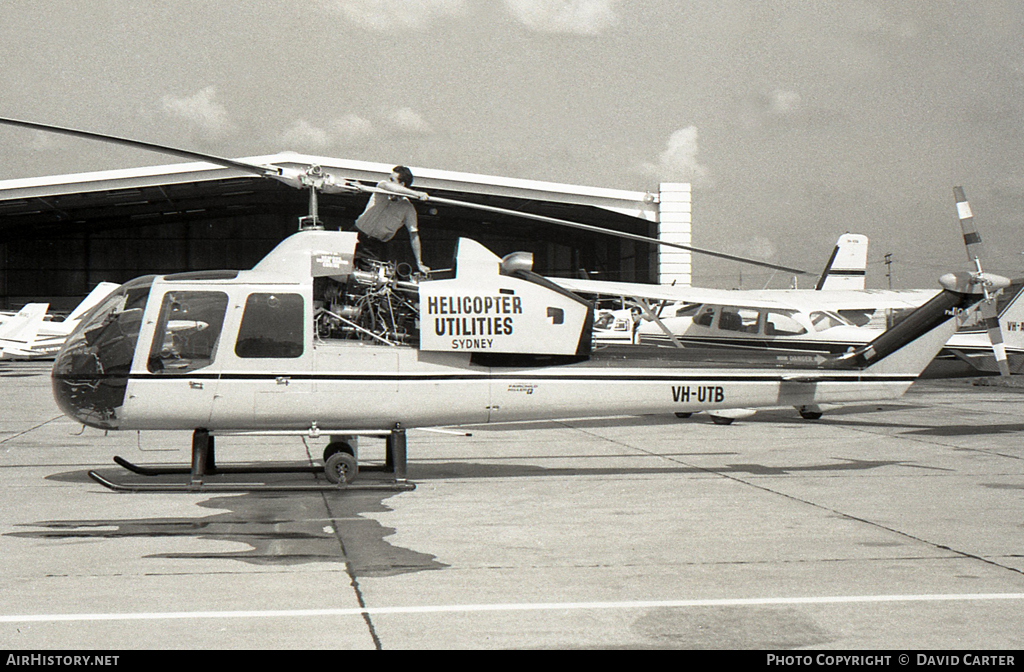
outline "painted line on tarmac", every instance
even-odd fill
[[[1001,601],[1024,600],[1024,593],[996,593],[992,594],[948,594],[843,596],[682,600],[546,603],[517,603],[354,608],[294,610],[161,612],[108,614],[53,614],[0,616],[0,623],[118,621],[203,619],[280,618],[409,614],[573,610],[679,608],[738,606],[807,605],[865,603]]]

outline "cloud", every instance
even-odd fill
[[[375,131],[371,121],[352,113],[333,119],[324,127],[317,126],[304,119],[295,120],[279,137],[281,142],[290,149],[321,152],[334,148],[342,148],[354,145],[373,136]]]
[[[750,94],[743,99],[740,113],[740,121],[749,129],[773,128],[781,128],[811,121],[822,116],[824,111],[807,110],[801,95],[795,91],[777,88],[768,92],[763,91]]]
[[[738,245],[732,247],[733,253],[737,256],[741,256],[752,259],[763,261],[769,261],[775,259],[778,254],[777,249],[771,240],[764,237],[755,235]]]
[[[339,14],[360,27],[379,32],[389,32],[405,30],[423,31],[438,19],[463,16],[466,12],[467,0],[323,0],[324,4],[332,11]]]
[[[234,127],[224,106],[215,101],[216,93],[216,87],[211,85],[189,97],[179,97],[168,95],[162,97],[161,102],[164,113],[175,119],[184,121],[195,129],[211,136],[221,136],[231,131]]]
[[[291,150],[321,152],[328,150],[348,148],[378,137],[386,128],[389,132],[409,136],[424,136],[433,134],[433,130],[429,123],[419,114],[410,108],[404,107],[383,114],[381,119],[377,123],[353,113],[346,114],[329,121],[324,125],[317,125],[305,119],[296,120],[279,135],[279,140]]]
[[[411,135],[427,135],[432,133],[433,131],[429,124],[415,111],[408,107],[404,107],[395,110],[388,115],[388,120],[401,132]]]
[[[351,145],[367,139],[373,136],[374,132],[373,124],[368,120],[355,114],[350,113],[334,120],[330,124],[331,133],[342,145]]]
[[[313,125],[304,119],[298,119],[281,134],[280,139],[288,148],[305,150],[322,151],[328,148],[332,143],[331,134],[324,129]]]
[[[801,106],[801,96],[796,92],[777,89],[769,94],[767,108],[772,115],[783,116],[793,114],[799,111]]]
[[[708,186],[710,182],[708,169],[697,161],[698,147],[698,129],[694,126],[689,126],[672,133],[667,143],[666,149],[660,153],[656,163],[644,162],[640,167],[640,172],[664,182],[673,182],[677,181],[686,182]]]
[[[514,17],[530,29],[546,32],[585,35],[596,35],[617,24],[619,19],[616,8],[620,0],[504,0],[505,6]]]

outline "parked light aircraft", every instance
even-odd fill
[[[331,438],[323,454],[327,480],[347,485],[359,471],[351,435],[385,435],[396,487],[412,487],[405,479],[405,430],[409,428],[560,418],[757,408],[894,398],[905,392],[953,331],[953,317],[1008,281],[984,272],[948,273],[939,280],[943,290],[898,325],[851,352],[812,357],[711,350],[632,346],[593,348],[593,304],[533,272],[531,255],[517,252],[501,259],[470,238],[459,239],[451,277],[404,281],[398,278],[393,264],[357,258],[355,233],[321,230],[314,209],[301,227],[249,271],[208,271],[144,277],[126,283],[102,301],[72,333],[55,361],[52,374],[54,397],[62,411],[83,424],[105,430],[192,430],[191,479],[176,489],[214,488],[203,480],[213,467],[213,436],[234,433],[266,433]],[[317,167],[294,179],[314,193],[326,183],[355,194],[376,188],[327,176]],[[261,175],[282,175],[278,168],[203,157]],[[93,478],[113,489],[150,489],[120,485],[93,473]],[[156,472],[119,460],[121,464],[141,473]]]
[[[682,347],[695,345],[736,349],[761,349],[810,354],[822,352],[838,353],[860,346],[878,336],[885,327],[934,297],[936,290],[711,290],[688,288],[666,288],[655,298],[646,284],[632,289],[642,297],[659,302],[655,311],[645,311],[646,304],[633,297],[622,296],[619,300],[633,308],[602,312],[598,317],[595,332],[598,342],[630,342]],[[1024,281],[1019,280],[962,316],[962,326],[922,376],[927,377],[973,376],[997,373],[1024,373],[1024,334],[1020,330],[1024,312],[1024,300],[1017,300]],[[982,242],[972,222],[968,204],[961,188],[953,190],[971,264],[980,269],[978,245]],[[561,284],[577,292],[595,294],[608,289],[585,281],[557,280]],[[841,258],[845,236],[840,239],[822,277],[823,281],[834,259]],[[857,251],[866,266],[867,238],[859,237]],[[820,281],[817,287],[826,287],[827,283]],[[614,289],[624,291],[624,284]]]
[[[826,293],[811,296],[823,297],[835,292],[853,292],[864,291],[867,262],[868,237],[858,234],[845,233],[839,237],[833,251],[818,280],[815,289]],[[597,303],[594,329],[595,339],[597,343],[637,343],[640,321],[644,319],[641,307],[624,296],[610,298],[610,305],[602,305],[601,300]],[[859,307],[856,312],[869,314],[875,311],[877,304],[868,304],[867,308]],[[686,300],[667,307],[670,312],[692,304]],[[659,301],[659,317],[665,317],[665,299]],[[927,297],[914,303],[914,308],[936,292],[929,291]],[[798,297],[808,293],[804,290],[795,290]],[[858,296],[857,301],[862,304],[863,299]],[[901,308],[911,305],[901,303]],[[557,283],[562,279],[551,279]]]
[[[115,283],[101,282],[94,288],[78,306],[61,321],[48,320],[47,312],[48,304],[27,304],[26,308],[34,306],[29,323],[21,325],[17,337],[2,336],[9,320],[0,325],[0,359],[51,359],[56,356],[66,339],[79,323],[83,316],[111,292],[119,286]]]
[[[843,315],[844,309],[830,310],[807,291],[803,295],[789,294],[773,299],[755,291],[749,295],[731,290],[710,290],[688,291],[681,288],[674,292],[666,292],[661,301],[674,301],[657,311],[657,320],[628,309],[605,313],[605,322],[611,325],[598,339],[604,342],[622,341],[649,344],[734,348],[760,348],[796,353],[814,354],[820,352],[841,353],[870,341],[884,330],[884,324],[858,326]],[[933,366],[925,370],[924,377],[946,377],[954,375],[981,375],[998,372],[989,335],[976,312],[971,312],[971,319],[949,339]],[[1019,298],[1024,281],[1014,281],[997,300],[999,320],[1004,331],[1005,347],[1013,373],[1024,373],[1024,336],[1020,326],[1024,320],[1024,301]],[[922,290],[916,293],[904,292],[901,297],[879,297],[870,308],[883,307],[906,314],[933,297],[934,291]],[[580,281],[561,283],[579,292],[585,292],[585,287]],[[856,305],[850,300],[840,305]],[[629,336],[635,324],[635,335]],[[680,302],[679,295],[688,297]]]
[[[46,314],[49,303],[30,303],[23,306],[21,310],[7,319],[0,327],[0,359],[6,359],[13,358],[16,353],[26,352],[34,340]]]

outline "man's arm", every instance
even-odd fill
[[[420,238],[418,232],[418,218],[415,209],[408,203],[408,208],[406,212],[404,223],[409,233],[410,239],[410,243],[417,266],[420,272],[428,275],[431,269],[423,264]]]
[[[400,195],[419,200],[424,201],[428,200],[428,194],[425,192],[414,190],[398,183],[387,181],[377,183],[377,187],[383,190],[395,193],[396,195]]]
[[[422,255],[420,238],[416,229],[409,229],[410,243],[419,271],[425,274],[429,274],[430,270],[429,267],[425,266],[422,261]]]

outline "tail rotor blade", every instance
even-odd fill
[[[993,298],[981,303],[980,309],[992,348],[995,361],[1001,376],[1010,376],[1010,371],[1001,326],[996,310],[996,302]]]
[[[981,259],[984,255],[981,237],[973,221],[973,214],[962,187],[954,187],[954,196],[958,216],[968,257],[975,267],[978,277],[983,277]],[[998,317],[996,299],[985,289],[985,299],[979,307],[992,348],[995,361],[1002,376],[1010,376],[1010,371],[1000,323]]]
[[[980,260],[984,255],[981,237],[976,228],[973,221],[973,214],[962,187],[954,187],[954,196],[956,203],[956,208],[962,231],[965,246],[969,260],[973,262],[980,272]]]

